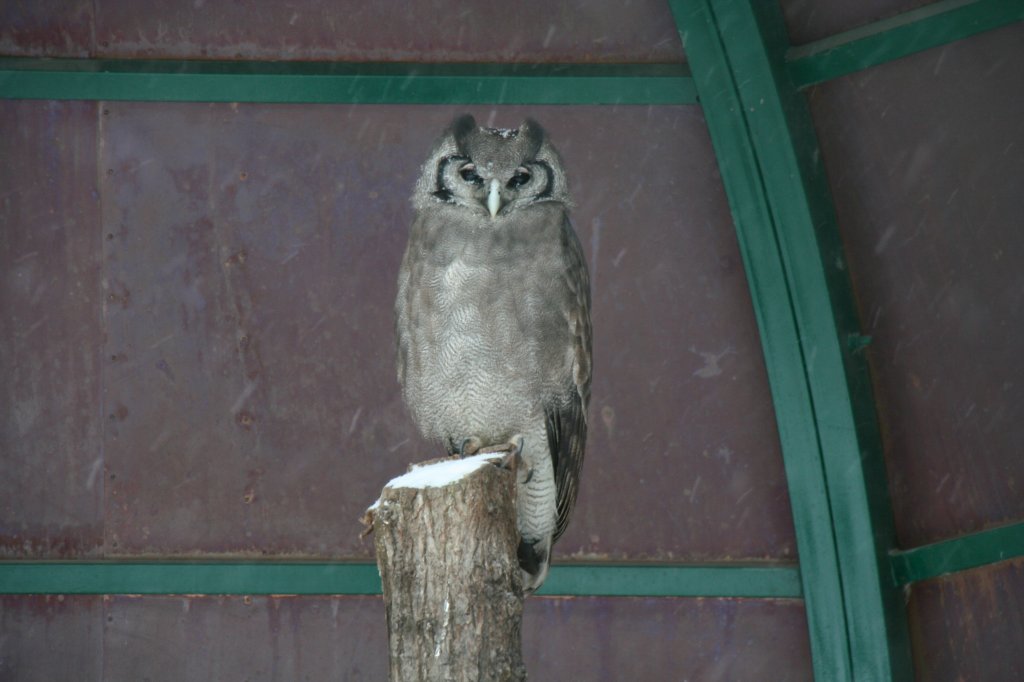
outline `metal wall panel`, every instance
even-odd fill
[[[411,215],[407,195],[430,144],[455,111],[446,107],[325,107],[123,104],[104,104],[102,153],[108,342],[104,353],[108,419],[106,512],[109,549],[123,554],[256,553],[370,557],[371,546],[358,540],[356,520],[384,482],[411,462],[437,454],[417,438],[401,404],[393,369],[391,313],[395,277]],[[539,118],[564,153],[577,203],[576,224],[591,262],[597,335],[590,449],[575,522],[560,546],[562,556],[671,559],[793,558],[793,539],[777,437],[746,284],[702,117],[696,107],[509,108],[476,111],[481,122],[516,126],[525,114]]]
[[[1024,202],[1019,183],[1024,174],[1024,89],[1024,62],[1019,57],[1024,28],[1017,24],[815,87],[809,94],[860,307],[863,330],[874,338],[869,350],[884,434],[897,531],[902,546],[911,547],[1024,518],[1024,458],[1024,369],[1015,340],[1024,336],[1024,242],[1019,235]]]
[[[253,597],[115,597],[108,600],[104,626],[104,679],[164,681],[237,679],[259,682],[358,680],[385,680],[388,673],[387,632],[383,603],[380,597],[329,597],[303,598]]]
[[[723,599],[631,599],[595,598],[548,599],[531,598],[526,601],[523,632],[524,659],[531,680],[584,680],[595,682],[617,682],[623,680],[698,680],[705,682],[770,679],[785,682],[813,679],[803,603],[799,601]]]
[[[161,681],[235,679],[274,681],[380,680],[387,678],[387,633],[381,597],[9,597],[0,597],[0,675],[11,680],[138,680]],[[773,679],[782,682],[812,680],[802,602],[787,600],[578,598],[531,598],[526,601],[523,634],[524,659],[531,679],[607,681],[689,679],[709,681],[755,680],[771,669]]]
[[[1024,560],[1018,559],[915,584],[912,588],[908,607],[915,653],[916,676],[918,680],[930,682],[969,680],[1024,680],[1024,659],[1021,655],[1021,644],[1024,640]]]
[[[15,682],[50,682],[68,680],[103,680],[103,650],[103,598],[98,596],[80,597],[67,597],[60,595],[36,595],[20,596],[0,595],[0,679]]]
[[[267,0],[243,4],[230,3],[166,4],[159,7],[145,7],[129,0],[98,0],[96,30],[99,54],[105,56],[276,59],[315,59],[371,61],[679,61],[682,49],[665,2],[645,0],[627,6],[580,1],[553,4],[538,0],[517,3],[514,9],[500,3],[461,3],[444,0],[411,3],[394,0],[372,2],[309,0],[299,3],[283,3]]]
[[[94,2],[5,2],[0,8],[0,54],[82,57],[364,61],[433,61],[456,62],[491,61],[566,62],[679,62],[682,58],[681,44],[666,2],[659,0],[642,0],[626,4],[524,0],[513,7],[499,3],[461,3],[448,0],[409,3],[396,0],[370,2],[313,0],[283,3],[271,0],[248,2],[173,2],[154,5],[123,0],[98,0]]]
[[[100,356],[103,335],[102,316],[98,194],[96,184],[96,104],[76,102],[0,101],[0,274],[0,556],[51,557],[91,556],[102,551],[102,514],[103,473]]]
[[[5,0],[0,6],[0,54],[22,56],[89,57],[92,53],[94,2],[90,0]]]

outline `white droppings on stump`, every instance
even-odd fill
[[[502,458],[492,453],[486,453],[460,459],[445,460],[413,466],[412,470],[391,480],[383,487],[392,489],[403,488],[417,488],[444,487],[472,473],[485,464],[497,462]]]

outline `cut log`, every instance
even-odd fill
[[[416,468],[388,484],[370,511],[387,615],[391,682],[431,681],[524,680],[526,675],[521,656],[522,584],[516,552],[519,538],[516,526],[514,472],[494,464],[495,455],[484,455],[458,460],[448,460]]]

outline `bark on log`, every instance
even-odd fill
[[[522,584],[516,553],[518,538],[515,519],[515,473],[486,462],[473,472],[435,487],[391,487],[399,478],[385,487],[373,514],[373,530],[386,607],[389,636],[391,682],[429,681],[524,680],[526,676],[521,654]]]

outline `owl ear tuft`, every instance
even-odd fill
[[[519,127],[519,131],[518,138],[527,142],[531,150],[531,156],[536,154],[543,142],[545,137],[545,131],[541,125],[531,118],[527,118]]]
[[[462,114],[454,119],[450,126],[450,131],[452,135],[457,141],[461,141],[466,135],[476,129],[477,125],[474,117],[470,114]]]

